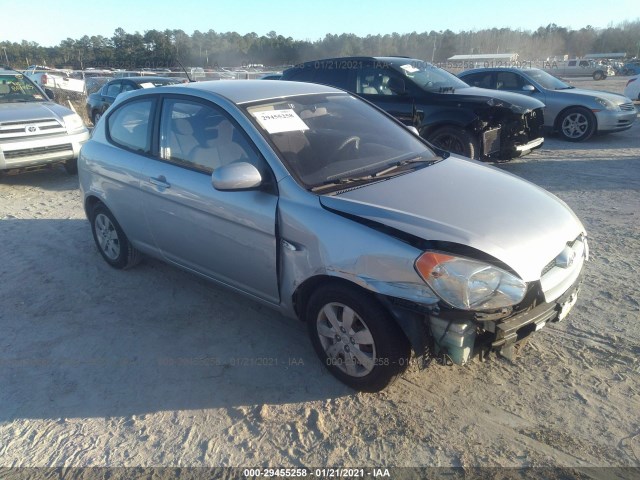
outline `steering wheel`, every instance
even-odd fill
[[[356,136],[350,136],[340,143],[335,152],[330,159],[333,160],[343,157],[341,156],[346,152],[350,152],[354,153],[358,151],[360,141],[360,137]]]

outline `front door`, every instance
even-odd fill
[[[266,181],[264,188],[247,191],[218,191],[211,185],[211,173],[215,169],[232,162],[245,161],[254,163],[268,181],[270,173],[265,162],[237,124],[220,108],[210,103],[197,103],[177,97],[167,97],[162,102],[159,127],[159,158],[149,160],[141,183],[146,219],[157,247],[167,260],[276,304],[279,299],[276,263],[276,211],[278,198],[272,183]]]

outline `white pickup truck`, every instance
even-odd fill
[[[555,76],[564,77],[593,77],[594,80],[602,80],[609,76],[614,76],[615,72],[611,66],[600,64],[592,60],[586,59],[572,59],[572,60],[556,62],[557,61],[547,61],[542,65],[542,69]]]
[[[85,92],[85,81],[81,78],[74,78],[73,74],[64,70],[55,70],[43,66],[31,65],[22,73],[35,83],[39,85],[43,88],[58,89],[80,93]]]

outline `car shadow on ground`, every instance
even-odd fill
[[[78,179],[77,175],[71,175],[67,173],[62,165],[57,165],[35,171],[25,172],[14,175],[9,175],[0,172],[0,187],[4,185],[9,186],[31,186],[41,188],[45,190],[58,191],[74,190],[78,188]]]
[[[18,418],[55,418],[127,416],[170,410],[185,410],[260,404],[283,404],[346,396],[354,393],[330,375],[315,355],[302,322],[284,317],[271,309],[229,290],[157,261],[147,260],[136,268],[126,271],[111,269],[100,257],[93,243],[88,223],[84,220],[3,220],[0,238],[4,247],[0,252],[0,272],[4,284],[0,305],[0,422]]]

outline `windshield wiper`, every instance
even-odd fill
[[[391,173],[398,169],[411,164],[426,163],[425,166],[429,166],[444,159],[440,157],[435,159],[425,160],[419,156],[414,158],[400,161],[377,172],[358,177],[346,177],[328,181],[311,188],[312,192],[343,186],[347,184],[358,183],[366,183],[370,181],[375,181],[385,179]]]
[[[315,186],[310,189],[313,192],[344,186],[344,185],[358,182],[362,183],[366,183],[371,180],[376,180],[377,178],[372,175],[367,175],[367,176],[348,178],[342,178],[335,180],[330,180],[323,183]]]
[[[430,166],[444,159],[440,157],[433,159],[426,160],[419,156],[411,159],[404,160],[400,161],[395,164],[388,167],[372,175],[376,178],[382,177],[398,169],[411,164],[426,163],[426,167]]]

